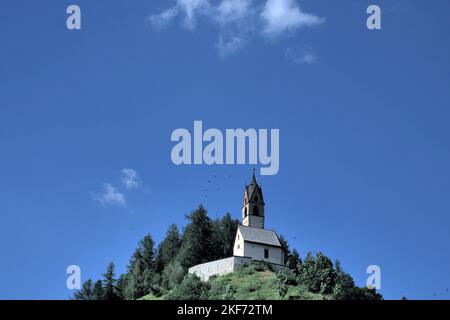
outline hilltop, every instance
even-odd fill
[[[176,225],[171,225],[163,241],[156,248],[151,234],[144,237],[131,257],[126,273],[116,276],[114,264],[110,263],[101,279],[95,280],[89,279],[84,282],[81,289],[74,293],[73,299],[82,300],[189,299],[307,299],[377,300],[383,298],[374,290],[356,287],[352,277],[343,270],[338,260],[334,262],[321,252],[315,253],[308,252],[302,259],[295,248],[291,251],[286,240],[280,235],[280,239],[289,273],[274,273],[270,266],[260,262],[255,262],[249,266],[241,268],[227,275],[211,277],[207,282],[203,282],[195,275],[187,273],[191,266],[232,256],[234,239],[239,222],[231,218],[231,214],[227,214],[221,219],[210,219],[204,207],[200,206],[187,216],[188,223],[180,234]]]
[[[191,284],[185,288],[181,285],[171,290],[166,291],[157,296],[150,294],[143,297],[142,300],[161,300],[182,299],[197,298],[216,300],[275,300],[282,299],[279,292],[279,278],[266,264],[253,264],[249,266],[243,267],[232,273],[221,276],[213,277],[205,283],[199,283],[195,280],[191,279]],[[312,293],[304,286],[299,286],[292,277],[287,277],[286,290],[285,299],[314,300],[321,300],[326,299],[326,295]]]

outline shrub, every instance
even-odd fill
[[[172,300],[198,300],[206,298],[205,292],[209,289],[206,283],[202,282],[198,276],[191,274],[187,274],[184,278],[182,282],[168,295],[168,298]]]

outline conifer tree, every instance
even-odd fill
[[[143,275],[144,271],[144,265],[142,255],[140,248],[138,248],[133,255],[129,264],[126,284],[125,291],[125,299],[136,299],[142,297],[144,294],[144,287],[143,289],[144,279]]]
[[[295,275],[298,275],[298,268],[299,266],[302,262],[299,255],[298,251],[295,248],[290,255],[289,253],[289,256],[287,260],[286,265],[292,270]]]
[[[180,252],[179,261],[185,269],[198,264],[211,261],[216,259],[218,249],[216,244],[214,231],[215,229],[211,220],[207,215],[207,213],[203,206],[200,205],[195,211],[191,212],[191,214],[186,216],[190,223],[186,227],[183,236],[183,243]]]
[[[116,292],[116,284],[117,280],[115,278],[115,269],[114,264],[112,261],[107,267],[107,271],[103,274],[103,278],[104,298],[106,300],[117,300],[118,296]]]
[[[118,279],[116,284],[115,289],[117,296],[118,299],[123,300],[125,299],[125,293],[126,283],[127,279],[126,274],[121,274]]]
[[[101,279],[95,282],[93,289],[92,299],[95,300],[105,300],[104,294],[104,290]]]
[[[283,235],[280,235],[279,238],[284,255],[284,261],[286,264],[288,260],[291,253],[289,247],[288,241],[285,239]]]
[[[93,281],[90,279],[89,279],[83,283],[82,288],[74,293],[73,298],[75,300],[92,300],[93,298]]]
[[[238,225],[238,220],[232,218],[231,213],[226,213],[226,215],[221,219],[220,224],[220,240],[222,248],[221,256],[219,258],[229,257],[233,255],[233,247],[236,234]]]
[[[139,244],[139,246],[136,250],[131,259],[128,268],[128,272],[126,277],[125,298],[128,299],[137,299],[151,292],[153,285],[157,284],[156,265],[155,257],[154,242],[151,236],[147,235]]]
[[[177,227],[175,224],[171,224],[167,232],[165,239],[159,244],[158,248],[158,252],[156,260],[156,271],[161,274],[166,267],[177,255],[182,244],[180,235]]]

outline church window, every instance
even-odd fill
[[[255,206],[253,209],[253,215],[258,216],[259,214],[259,210],[258,206]]]
[[[247,206],[244,210],[244,214],[246,218],[247,216]]]
[[[264,258],[267,259],[269,258],[269,250],[268,249],[264,249]]]

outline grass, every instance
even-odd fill
[[[276,274],[270,270],[267,266],[259,264],[254,264],[238,269],[237,271],[225,275],[210,278],[207,283],[209,290],[205,293],[209,300],[220,300],[224,299],[224,294],[228,288],[232,288],[234,292],[234,299],[239,300],[277,300],[281,299],[278,290],[276,279]],[[326,297],[320,294],[315,294],[310,292],[302,286],[296,285],[288,285],[288,291],[284,299],[309,300],[324,300]],[[143,297],[142,300],[166,300],[171,291],[165,291],[159,298],[151,294]]]

